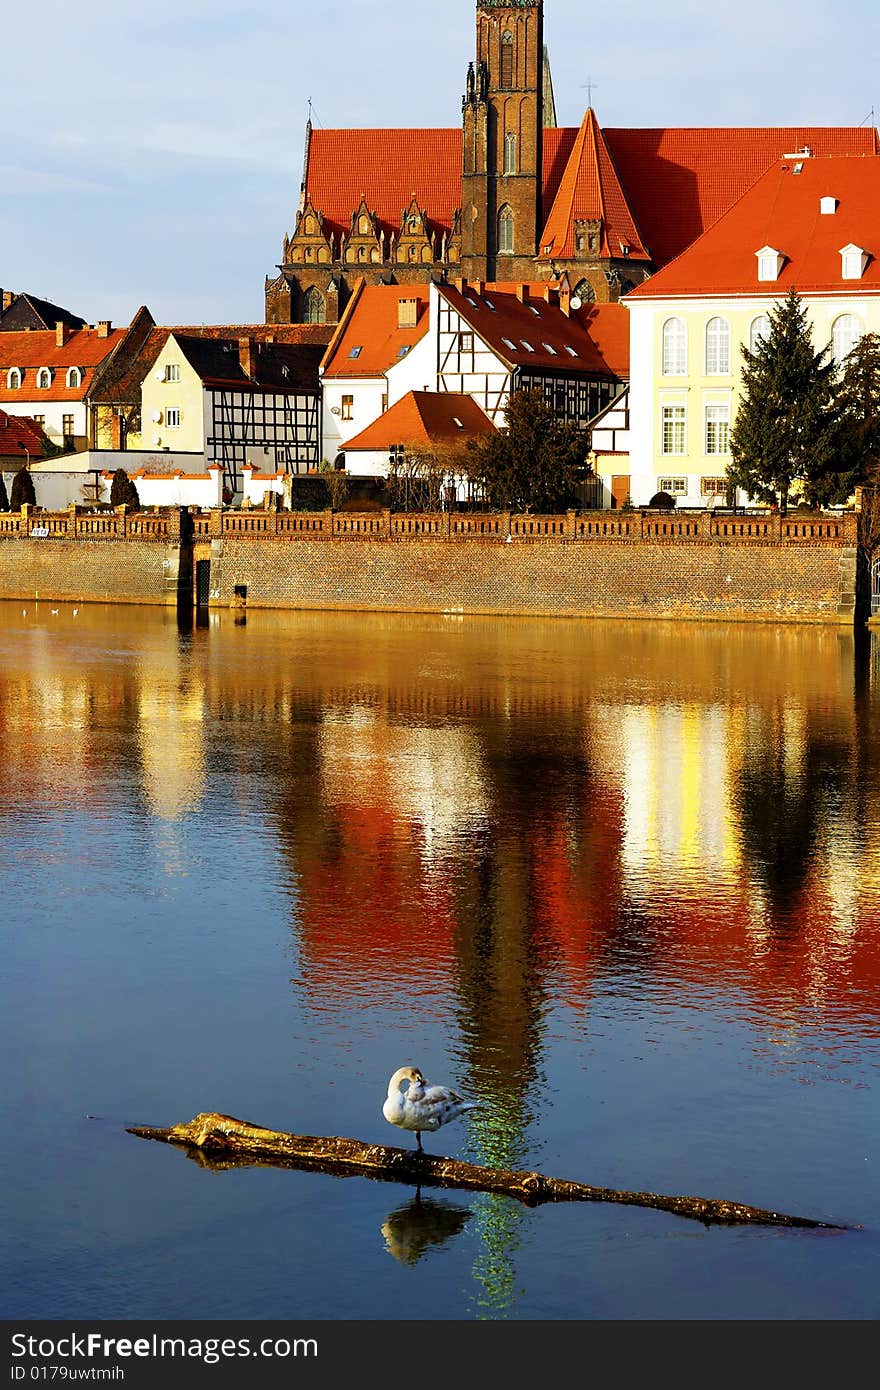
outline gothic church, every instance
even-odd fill
[[[404,284],[438,281],[528,282],[566,280],[581,302],[612,302],[682,251],[738,199],[772,162],[789,152],[809,150],[813,154],[880,154],[875,128],[601,129],[594,111],[588,108],[579,129],[557,127],[543,31],[543,0],[476,0],[476,59],[468,65],[460,129],[317,130],[307,125],[303,180],[294,230],[284,238],[278,273],[265,281],[265,314],[267,323],[337,323],[358,282]]]

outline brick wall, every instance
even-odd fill
[[[0,539],[0,599],[88,601],[141,604],[175,604],[177,600],[177,581],[180,545],[140,541],[44,539]]]
[[[554,616],[613,616],[853,623],[857,615],[857,554],[854,517],[730,517],[574,512],[554,517],[460,514],[417,516],[388,513],[217,511],[192,518],[193,545],[180,545],[178,516],[30,512],[0,515],[0,598],[174,604],[180,587],[191,595],[195,561],[209,561],[211,604],[223,606]]]
[[[715,544],[694,545],[645,542],[633,546],[605,540],[581,544],[545,539],[539,543],[433,539],[325,540],[229,537],[211,543],[211,584],[221,606],[236,603],[235,587],[247,586],[246,606],[552,616],[610,616],[854,622],[856,549],[817,545],[794,548],[781,545]]]

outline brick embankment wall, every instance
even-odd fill
[[[46,539],[0,539],[0,599],[54,600],[84,602],[88,601],[142,604],[175,604],[177,600],[177,579],[180,556],[180,544],[130,540]]]
[[[269,607],[551,616],[625,616],[851,623],[855,614],[856,552],[854,546],[654,543],[517,541],[511,543],[435,540],[317,540],[265,537],[260,539],[231,536],[211,542],[211,603],[226,607],[242,601],[235,588],[246,587],[246,607]]]

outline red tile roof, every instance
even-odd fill
[[[815,154],[880,153],[877,131],[873,128],[786,127],[770,128],[605,129],[601,132],[609,159],[603,177],[619,186],[644,247],[658,267],[677,255],[738,198],[778,157],[809,144]],[[461,207],[461,129],[373,129],[369,130],[312,130],[306,179],[306,195],[325,218],[325,232],[348,233],[351,217],[363,195],[387,235],[399,231],[401,215],[413,195],[439,232],[450,231],[453,213]],[[549,221],[582,128],[553,128],[543,132],[543,219]],[[590,204],[590,187],[581,190],[575,178],[569,205]],[[616,203],[608,202],[610,218],[625,215]]]
[[[410,348],[424,336],[428,327],[429,286],[423,285],[391,286],[385,285],[371,286],[363,285],[349,303],[338,332],[324,356],[323,373],[325,377],[355,378],[380,376],[399,359],[402,347]],[[400,301],[414,299],[419,303],[416,326],[408,328],[398,328],[398,305]],[[355,356],[350,355],[359,348]]]
[[[619,304],[590,305],[566,317],[558,305],[558,294],[550,283],[532,285],[527,300],[521,302],[513,290],[488,284],[478,293],[472,284],[462,291],[452,285],[438,286],[439,293],[445,296],[461,316],[501,359],[511,366],[527,366],[615,377],[629,376],[629,325],[627,310]]]
[[[732,205],[761,174],[784,155],[809,146],[815,155],[879,153],[878,132],[873,128],[788,127],[767,128],[605,129],[605,140],[645,244],[657,268],[679,254]]]
[[[628,300],[679,295],[766,295],[775,299],[794,288],[800,293],[854,295],[867,292],[880,293],[880,156],[863,157],[849,156],[777,161],[744,196],[685,252],[630,293]],[[860,280],[843,280],[840,250],[851,242],[870,254]],[[759,282],[756,252],[769,244],[786,258],[776,281]],[[820,213],[820,198],[831,196],[838,201],[834,214]]]
[[[401,216],[414,194],[422,211],[441,232],[450,232],[453,212],[461,206],[461,130],[419,129],[312,130],[309,142],[307,192],[314,208],[324,214],[324,233],[349,234],[351,216],[365,194],[369,209],[375,213],[387,236],[400,230]]]
[[[124,338],[126,329],[111,330],[107,337],[99,337],[96,329],[85,328],[72,331],[63,346],[57,348],[55,330],[47,331],[40,330],[2,333],[0,337],[0,402],[81,401],[87,393],[95,370]],[[66,384],[67,369],[77,365],[83,372],[81,386],[68,388]],[[49,367],[53,374],[49,389],[39,389],[36,384],[37,371],[42,367]],[[7,384],[10,368],[20,368],[23,373],[22,387],[10,389]]]
[[[538,246],[539,259],[554,257],[568,259],[575,256],[574,219],[597,220],[601,222],[601,256],[617,257],[627,253],[632,260],[648,260],[633,218],[593,111],[588,108],[577,136]]]
[[[47,439],[43,430],[29,417],[12,415],[0,409],[0,457],[20,458],[22,463],[27,463],[28,454],[32,459],[43,456]]]
[[[470,395],[456,393],[410,391],[360,433],[343,445],[344,451],[363,450],[387,450],[394,442],[415,445],[453,441],[496,432],[496,427]]]

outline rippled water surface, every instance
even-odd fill
[[[252,613],[244,624],[225,613],[187,632],[162,610],[0,604],[0,817],[4,1252],[0,1269],[2,1316],[66,1318],[876,1318],[880,1269],[880,825],[877,641],[827,629]],[[380,1114],[389,1075],[406,1061],[481,1102],[479,1111],[426,1140],[429,1150],[624,1189],[717,1196],[861,1227],[840,1233],[711,1227],[640,1207],[595,1204],[528,1209],[505,1198],[253,1167],[218,1171],[125,1133],[126,1124],[173,1124],[212,1108],[276,1128],[410,1145]]]

